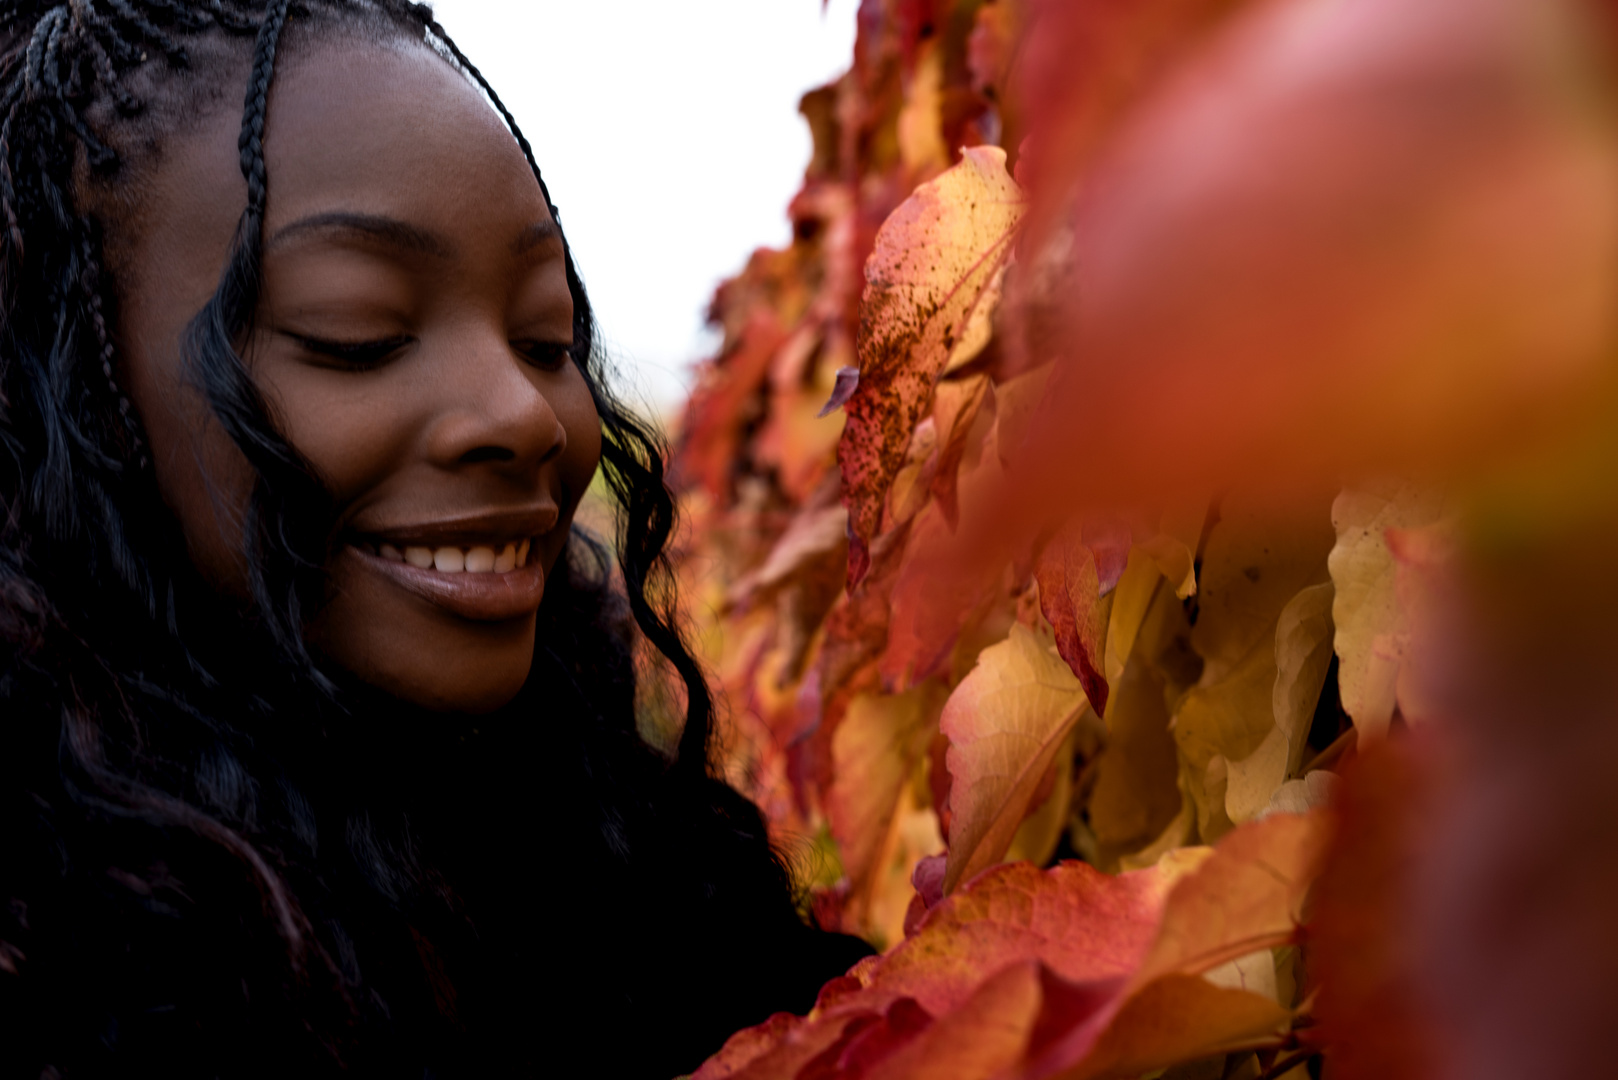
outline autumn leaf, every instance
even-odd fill
[[[1019,1062],[1043,1005],[1042,966],[1037,960],[1027,960],[1007,967],[984,981],[962,1005],[949,1014],[948,1023],[936,1024],[873,1068],[865,1080],[908,1080],[925,1077],[931,1080],[975,1080],[999,1074]]]
[[[917,425],[932,399],[934,385],[957,350],[980,349],[989,332],[991,308],[984,295],[1010,253],[1016,224],[1022,213],[1022,196],[1005,171],[1005,153],[993,147],[967,148],[960,163],[920,188],[884,223],[867,264],[859,343],[859,385],[844,406],[849,418],[837,450],[851,526],[849,584],[857,584],[869,569],[868,547],[878,528],[887,491]]]
[[[1269,808],[1283,783],[1301,766],[1309,729],[1331,660],[1333,587],[1329,583],[1306,587],[1289,602],[1278,618],[1275,634],[1275,678],[1272,695],[1273,725],[1257,749],[1247,757],[1229,759],[1225,805],[1229,819],[1238,824],[1251,820]]]
[[[1174,70],[1175,64],[1244,4],[1239,0],[1093,0],[1084,4],[1034,0],[1032,24],[1023,40],[1024,52],[1013,75],[1015,99],[1029,111],[1036,142],[1031,149],[1033,159],[1018,168],[1042,196],[1035,210],[1033,237],[1043,239],[1059,206],[1059,193],[1068,190],[1091,163],[1130,108]]]
[[[688,405],[679,452],[676,459],[677,482],[699,483],[714,497],[722,497],[729,483],[743,429],[740,405],[762,385],[775,352],[786,338],[774,312],[758,311],[748,320],[735,347],[724,355],[715,371],[697,386]]]
[[[1088,824],[1099,847],[1093,857],[1111,868],[1121,856],[1136,852],[1163,835],[1179,817],[1184,800],[1179,781],[1180,766],[1167,703],[1186,689],[1181,680],[1195,672],[1181,671],[1164,659],[1181,655],[1190,630],[1185,610],[1149,559],[1136,555],[1120,582],[1114,616],[1123,605],[1137,606],[1133,594],[1139,595],[1138,614],[1130,619],[1127,663],[1112,687],[1104,718],[1108,741],[1096,763],[1094,786],[1088,805]]]
[[[1316,818],[1278,817],[1240,829],[1214,849],[1183,853],[1152,869],[1109,877],[1082,863],[1065,863],[1045,872],[1021,863],[992,868],[937,904],[905,941],[885,956],[868,958],[824,989],[811,1015],[793,1022],[776,1018],[733,1037],[697,1077],[728,1075],[718,1065],[755,1079],[822,1076],[885,1076],[893,1080],[982,1075],[971,1068],[994,1068],[1023,1080],[1056,1076],[1131,1076],[1254,1040],[1276,1040],[1291,1017],[1287,1007],[1251,990],[1224,988],[1200,976],[1215,964],[1293,939],[1302,898],[1318,863],[1325,830]]]
[[[1077,523],[1071,523],[1046,546],[1034,568],[1034,577],[1039,586],[1041,611],[1054,629],[1057,648],[1098,712],[1105,712],[1108,690],[1103,671],[1103,652],[1111,605],[1102,598],[1110,596],[1124,570],[1129,546],[1126,532],[1120,545],[1110,537],[1089,544]]]
[[[1173,972],[1198,974],[1245,954],[1290,942],[1297,933],[1307,892],[1320,870],[1331,831],[1320,815],[1275,815],[1231,831],[1216,847],[1214,855],[1176,883],[1164,911],[1161,926],[1149,954],[1134,975],[1134,985],[1143,986],[1160,975]]]
[[[1176,882],[1165,904],[1162,921],[1150,951],[1112,1005],[1066,1033],[1032,1060],[1025,1077],[1083,1077],[1129,1076],[1211,1053],[1246,1040],[1277,1036],[1289,1021],[1289,1010],[1259,993],[1221,988],[1198,976],[1223,962],[1289,941],[1297,934],[1303,899],[1319,868],[1328,833],[1320,818],[1280,816],[1236,830]]]
[[[1338,540],[1330,555],[1331,576],[1336,589],[1332,615],[1336,628],[1334,647],[1340,661],[1339,677],[1343,705],[1364,740],[1375,740],[1385,734],[1393,714],[1407,628],[1398,602],[1395,559],[1385,539],[1388,529],[1431,525],[1443,511],[1442,494],[1410,484],[1391,483],[1359,490],[1345,490],[1331,507]]]
[[[952,784],[949,846],[944,888],[947,894],[966,878],[999,861],[1030,808],[1042,777],[1088,703],[1082,688],[1061,660],[1051,655],[1027,628],[1014,624],[1006,641],[983,651],[974,669],[949,697],[939,724],[950,743],[947,759]]]
[[[946,691],[930,681],[899,695],[860,695],[851,702],[832,739],[833,780],[828,796],[827,810],[832,832],[839,842],[844,868],[850,878],[857,919],[871,903],[871,894],[886,856],[897,839],[894,832],[903,796],[924,764]],[[907,883],[911,873],[907,866],[901,878]],[[926,850],[917,856],[935,854]]]
[[[1021,862],[992,868],[932,908],[916,932],[887,955],[855,968],[846,994],[869,992],[885,997],[911,996],[936,1016],[949,1013],[969,999],[977,985],[992,971],[1022,960],[1037,959],[1066,980],[1082,982],[1132,974],[1152,943],[1172,876],[1154,868],[1110,877],[1082,863],[1070,862],[1043,871]]]
[[[1064,1080],[1088,1080],[1105,1077],[1135,1077],[1151,1070],[1211,1055],[1249,1043],[1277,1039],[1290,1021],[1290,1011],[1259,995],[1247,991],[1219,988],[1195,976],[1176,974],[1163,976],[1124,1000],[1094,1042],[1086,1044],[1089,1031],[1078,1032],[1078,1038],[1057,1048],[1049,1057],[1059,1062],[1074,1053],[1074,1043],[1085,1047],[1079,1063],[1059,1071]],[[1057,1067],[1043,1062],[1023,1074],[1031,1079],[1054,1075]]]
[[[794,518],[772,548],[764,563],[732,586],[727,595],[727,603],[734,606],[745,606],[768,596],[799,575],[814,572],[817,566],[842,553],[846,542],[846,510],[840,505],[812,508]]]
[[[1392,0],[1346,6],[1308,1],[1253,6],[1181,61],[1102,146],[1066,218],[1077,280],[1066,297],[1067,322],[1048,353],[1060,359],[1031,444],[998,516],[1002,530],[1037,530],[1032,502],[1055,499],[1077,511],[1199,487],[1210,490],[1263,477],[1278,482],[1395,469],[1471,471],[1550,433],[1606,393],[1618,270],[1618,131],[1608,121],[1604,59],[1575,45],[1586,37],[1578,5],[1537,0],[1454,0],[1415,6]],[[1106,456],[1101,467],[1073,469],[1074,456],[1095,446]],[[1373,233],[1388,243],[1357,243]]]
[[[1234,492],[1223,499],[1203,555],[1196,621],[1190,641],[1204,663],[1199,679],[1178,704],[1174,714],[1174,735],[1187,769],[1187,786],[1197,806],[1199,834],[1206,840],[1217,839],[1235,823],[1230,815],[1232,762],[1246,761],[1261,750],[1276,728],[1273,700],[1278,674],[1277,629],[1281,613],[1303,587],[1324,580],[1331,535],[1325,528],[1325,500],[1317,500],[1312,515],[1284,512]],[[1237,797],[1238,807],[1249,817],[1267,805],[1274,788],[1267,791],[1246,790]],[[1270,772],[1276,788],[1286,778]],[[1251,772],[1242,774],[1244,784],[1254,778]]]
[[[959,540],[945,518],[944,508],[935,501],[916,517],[905,562],[892,589],[888,637],[880,665],[884,685],[899,690],[914,681],[946,673],[962,629],[971,622],[974,614],[995,607],[1008,591],[1009,559],[964,561]],[[961,507],[971,516],[991,501],[1002,476],[1001,464],[993,452],[986,449],[960,479],[958,491]],[[993,428],[985,439],[993,443]]]
[[[941,381],[936,388],[933,417],[938,443],[938,458],[931,482],[931,494],[936,500],[945,522],[953,529],[958,521],[957,484],[962,461],[968,447],[968,439],[984,405],[989,399],[990,382],[987,376],[979,375],[963,379]]]
[[[1418,822],[1432,810],[1430,761],[1416,748],[1382,743],[1351,763],[1334,815],[1336,829],[1330,859],[1319,883],[1312,929],[1313,953],[1322,975],[1318,1013],[1323,1034],[1332,1047],[1333,1071],[1347,1080],[1414,1080],[1437,1075],[1437,1026],[1413,973],[1417,958],[1403,898],[1413,886],[1412,871],[1419,849]]]

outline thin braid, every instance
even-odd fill
[[[143,37],[163,51],[171,63],[180,67],[189,66],[189,58],[185,49],[169,34],[136,11],[126,0],[107,0],[108,5],[116,14],[118,18],[137,29]]]
[[[117,109],[123,115],[133,115],[141,110],[141,104],[125,87],[102,38],[125,45],[95,8],[92,0],[70,0],[74,13],[83,28],[81,35],[100,83],[113,97]]]
[[[140,428],[138,416],[118,383],[115,370],[116,349],[105,317],[102,274],[95,241],[87,231],[83,241],[81,257],[83,264],[80,281],[95,333],[101,371],[124,426],[140,469],[145,470],[149,464],[145,438]]]
[[[207,10],[216,24],[233,33],[256,33],[258,25],[255,21],[239,12],[227,7],[221,0],[208,0]]]
[[[178,26],[185,30],[194,31],[205,28],[211,21],[208,16],[189,5],[171,0],[146,0],[154,10],[166,13]]]
[[[129,66],[139,62],[140,54],[138,49],[121,35],[109,19],[101,13],[92,0],[71,0],[74,11],[89,32],[88,39],[99,43],[112,53],[118,63]]]
[[[263,152],[263,139],[269,91],[279,39],[287,17],[289,0],[270,0],[256,40],[253,65],[245,97],[243,118],[239,141],[241,168],[248,185],[248,205],[243,224],[255,234],[260,231],[267,198],[267,172]],[[261,237],[245,237],[257,248]]]

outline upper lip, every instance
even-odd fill
[[[558,521],[559,511],[555,503],[547,502],[524,507],[489,511],[393,525],[371,525],[356,523],[350,531],[369,539],[387,542],[399,547],[412,546],[456,546],[467,547],[483,545],[497,547],[531,538],[550,531]]]

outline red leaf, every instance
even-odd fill
[[[1343,1080],[1412,1080],[1438,1075],[1431,1017],[1411,976],[1414,953],[1406,907],[1414,863],[1419,854],[1416,832],[1417,822],[1431,811],[1422,792],[1430,778],[1411,746],[1383,742],[1350,762],[1336,806],[1337,831],[1329,862],[1316,888],[1315,916],[1311,923],[1311,957],[1319,973],[1321,992],[1317,1009],[1321,1039],[1331,1047],[1332,1073]]]
[[[1070,526],[1048,544],[1035,564],[1034,575],[1038,585],[1041,612],[1054,629],[1058,651],[1078,679],[1098,715],[1105,713],[1109,690],[1104,673],[1102,652],[1110,607],[1101,605],[1102,584],[1095,550],[1081,541],[1076,528]],[[1110,548],[1102,549],[1108,553],[1108,573],[1114,586],[1123,569]],[[1127,544],[1123,558],[1127,562]]]

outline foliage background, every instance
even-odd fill
[[[698,1076],[1266,1076],[1505,1076],[1528,1059],[1585,1071],[1606,1057],[1595,1034],[1613,936],[1585,901],[1605,880],[1567,847],[1569,835],[1612,849],[1593,776],[1531,753],[1501,757],[1531,731],[1604,753],[1612,740],[1598,600],[1615,581],[1588,552],[1610,534],[1615,148],[1606,13],[1595,4],[1443,0],[1418,10],[1381,0],[865,0],[851,71],[801,104],[816,143],[784,250],[762,249],[715,295],[711,315],[724,340],[685,407],[675,468],[689,526],[679,564],[690,619],[731,707],[722,764],[796,859],[819,919],[885,950],[824,990],[814,1013],[739,1033]],[[1495,823],[1487,856],[1469,834],[1478,819]],[[674,734],[648,709],[647,736],[671,746]],[[1479,988],[1492,964],[1519,977]]]

